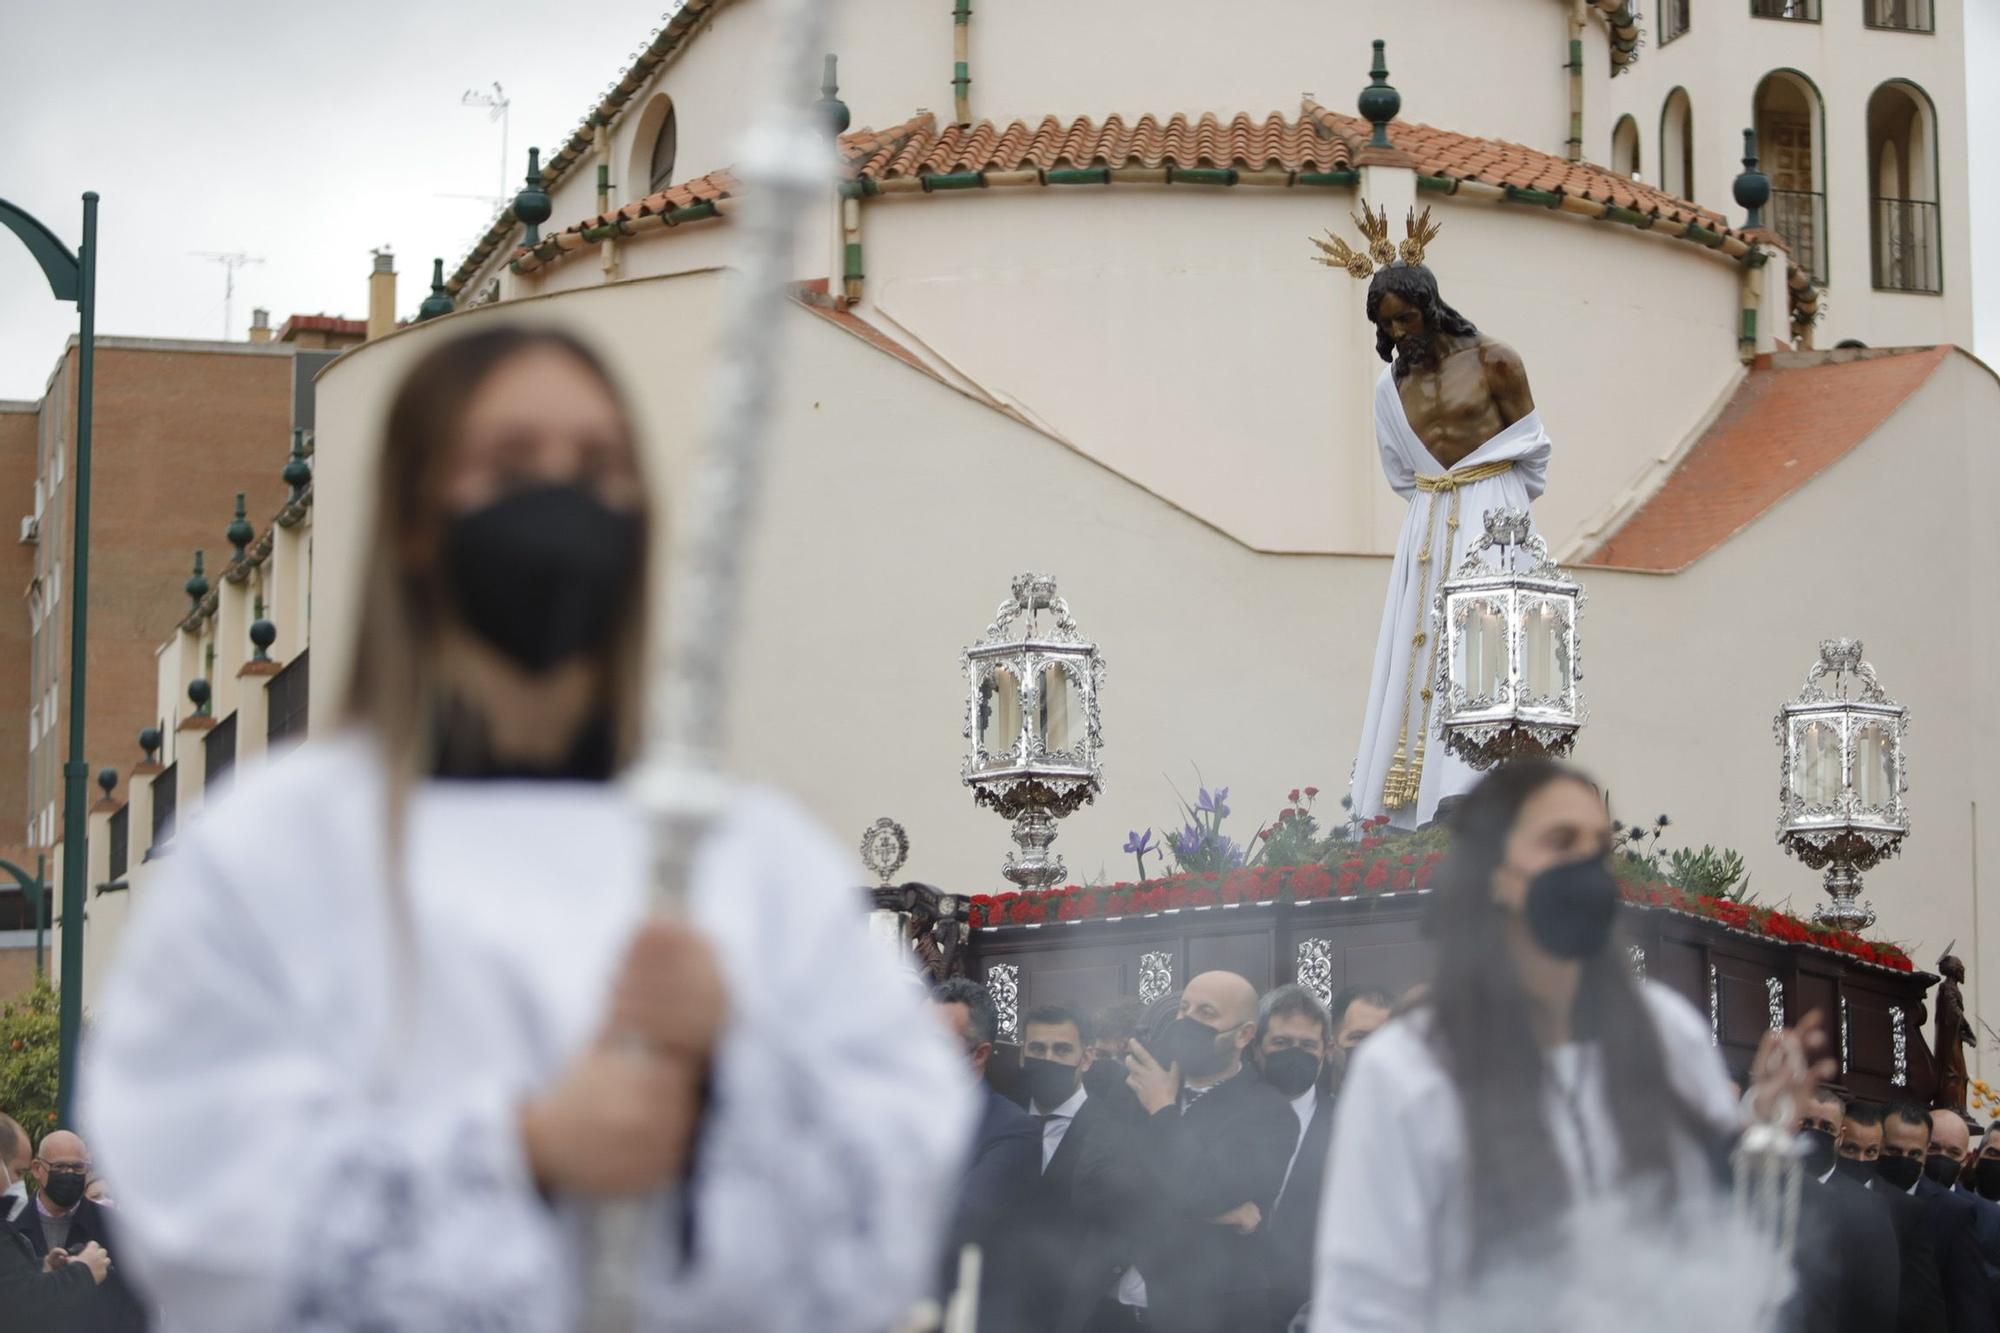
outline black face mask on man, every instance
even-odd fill
[[[1108,1057],[1101,1052],[1093,1064],[1082,1073],[1081,1081],[1089,1097],[1101,1101],[1114,1100],[1132,1096],[1126,1082],[1128,1072],[1121,1059]]]
[[[1907,1156],[1882,1156],[1875,1164],[1876,1174],[1884,1183],[1900,1192],[1908,1193],[1923,1173],[1925,1165],[1916,1158]]]
[[[444,577],[453,608],[466,627],[527,672],[539,674],[603,646],[616,626],[639,572],[642,520],[637,514],[610,508],[589,489],[569,482],[522,490],[449,520],[443,539]]]
[[[1600,953],[1611,935],[1618,897],[1618,885],[1601,856],[1555,865],[1535,875],[1528,885],[1523,914],[1532,937],[1546,952],[1563,959],[1580,960]]]
[[[1924,1162],[1924,1175],[1938,1185],[1948,1189],[1953,1187],[1958,1181],[1962,1164],[1941,1153],[1931,1153]]]
[[[1318,1082],[1322,1069],[1320,1058],[1303,1049],[1287,1048],[1264,1055],[1262,1061],[1264,1080],[1287,1097],[1298,1098]]]
[[[87,1183],[86,1173],[80,1170],[63,1170],[51,1169],[41,1193],[54,1206],[66,1209],[73,1207],[84,1195]]]
[[[1858,1183],[1865,1184],[1876,1175],[1876,1165],[1874,1161],[1842,1155],[1837,1157],[1835,1165],[1842,1175]]]
[[[1816,1177],[1824,1175],[1836,1162],[1836,1139],[1834,1134],[1824,1129],[1808,1127],[1801,1129],[1797,1137],[1803,1151],[1803,1161],[1807,1170]]]
[[[1166,1038],[1168,1063],[1178,1063],[1183,1078],[1205,1078],[1221,1071],[1228,1062],[1228,1049],[1222,1040],[1237,1029],[1219,1030],[1188,1016],[1181,1016],[1167,1027]]]
[[[1990,1157],[1982,1157],[1976,1164],[1974,1172],[1974,1185],[1979,1195],[1985,1199],[2000,1201],[2000,1158]]]
[[[1079,1082],[1078,1067],[1042,1058],[1023,1056],[1021,1063],[1024,1082],[1035,1109],[1046,1113],[1061,1105],[1076,1092]]]

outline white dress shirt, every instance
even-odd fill
[[[1036,1107],[1036,1113],[1044,1116],[1042,1131],[1042,1171],[1046,1172],[1071,1122],[1086,1100],[1088,1092],[1080,1085],[1071,1096],[1053,1110],[1042,1112]]]
[[[1304,1139],[1315,1115],[1318,1102],[1319,1090],[1316,1083],[1290,1102],[1300,1126],[1298,1139],[1287,1165],[1277,1198],[1282,1198],[1303,1145]]]

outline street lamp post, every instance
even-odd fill
[[[24,210],[0,199],[0,220],[19,237],[41,267],[56,299],[76,303],[80,315],[70,638],[71,665],[68,750],[64,767],[64,813],[61,918],[65,925],[61,953],[59,1126],[73,1127],[75,1077],[82,1012],[83,927],[87,870],[85,846],[87,766],[83,758],[86,711],[86,652],[92,404],[94,369],[95,273],[98,194],[83,193],[82,243],[73,255],[48,228]]]

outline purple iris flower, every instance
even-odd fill
[[[1142,834],[1136,831],[1128,833],[1128,838],[1122,850],[1127,854],[1144,855],[1153,849],[1152,837],[1154,832],[1149,828]]]
[[[1177,857],[1184,861],[1199,854],[1206,840],[1207,834],[1203,830],[1190,823],[1177,835],[1172,839],[1171,846]]]
[[[1197,809],[1203,812],[1212,813],[1219,819],[1225,817],[1230,813],[1225,801],[1229,793],[1229,788],[1219,788],[1213,794],[1204,788],[1198,791]]]

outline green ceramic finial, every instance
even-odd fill
[[[1734,181],[1733,192],[1736,202],[1747,210],[1746,229],[1756,229],[1764,226],[1760,211],[1772,196],[1772,185],[1768,176],[1758,169],[1755,129],[1746,128],[1743,132],[1744,140],[1743,172]]]
[[[1387,82],[1386,43],[1381,38],[1373,41],[1373,61],[1370,73],[1372,83],[1362,91],[1358,100],[1358,108],[1362,116],[1373,124],[1374,129],[1368,147],[1388,150],[1393,147],[1388,137],[1387,127],[1401,110],[1401,94]]]
[[[814,111],[829,138],[836,138],[847,130],[851,122],[851,114],[847,106],[838,98],[837,69],[837,55],[827,54],[824,59],[824,73],[821,98],[814,104]]]
[[[210,584],[204,573],[204,553],[198,549],[194,554],[193,572],[184,584],[184,590],[189,597],[193,607],[197,609],[210,589]]]
[[[304,456],[304,428],[295,428],[292,433],[292,443],[290,457],[281,472],[281,477],[291,489],[290,501],[295,503],[301,498],[304,488],[312,479],[312,469]]]
[[[513,214],[526,228],[523,245],[531,248],[539,243],[539,226],[552,215],[552,202],[544,188],[538,148],[530,147],[529,152],[529,166],[524,187],[517,193],[513,205]]]
[[[247,520],[246,503],[246,494],[238,491],[235,498],[234,518],[225,530],[225,537],[235,549],[235,560],[243,560],[248,545],[255,539],[255,530]]]
[[[445,290],[441,258],[434,258],[433,276],[430,293],[420,305],[417,317],[419,323],[453,312],[453,303],[449,293]]]

